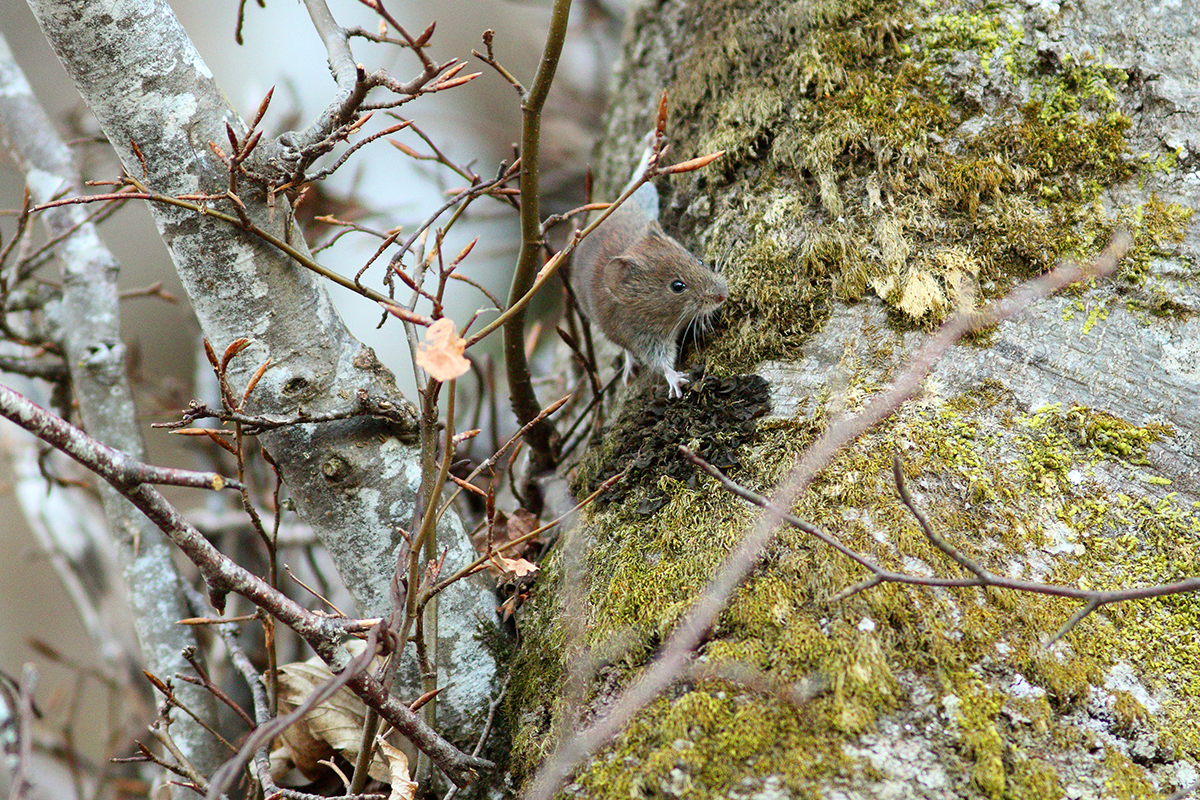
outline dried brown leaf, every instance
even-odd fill
[[[434,323],[427,331],[425,341],[419,344],[416,359],[417,364],[423,368],[435,379],[444,382],[458,377],[466,373],[470,367],[470,363],[463,355],[465,340],[459,336],[452,320],[443,318]]]
[[[298,722],[286,730],[277,741],[278,746],[272,754],[273,767],[290,762],[311,780],[318,777],[328,768],[319,762],[340,754],[352,763],[356,761],[361,745],[366,706],[349,688],[343,687],[325,701],[314,707]],[[287,713],[295,709],[319,686],[332,679],[333,675],[322,660],[314,658],[307,661],[290,663],[279,667],[279,699],[280,713]],[[368,772],[375,780],[386,781],[389,776],[388,760],[377,751],[369,764]],[[362,641],[352,641],[345,646],[357,656],[365,645]],[[370,669],[377,669],[380,660],[377,656]]]
[[[377,738],[377,752],[382,755],[388,766],[389,774],[388,782],[392,785],[389,800],[414,800],[418,784],[410,778],[407,755],[401,750],[382,738]]]

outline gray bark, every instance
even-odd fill
[[[187,210],[152,203],[150,209],[206,335],[219,355],[236,338],[249,337],[255,341],[230,365],[230,382],[239,395],[256,369],[269,358],[273,362],[249,400],[253,413],[285,414],[330,412],[350,407],[358,389],[408,405],[374,355],[351,337],[318,278],[266,244],[217,221],[199,219]],[[30,3],[41,27],[131,175],[142,177],[142,166],[132,147],[135,143],[146,159],[145,183],[151,190],[170,195],[217,191],[227,182],[227,170],[209,148],[209,142],[226,143],[225,124],[244,137],[245,125],[227,102],[166,3],[129,5],[89,1]],[[394,528],[407,523],[414,492],[407,466],[415,462],[415,451],[390,434],[381,445],[374,437],[388,431],[379,421],[364,418],[318,426],[298,426],[265,434],[261,439],[277,460],[298,507],[326,543],[363,614],[379,615],[388,607],[387,585],[394,562]],[[304,249],[299,233],[286,231],[287,211],[285,203],[270,214],[262,197],[247,209],[255,223]]]
[[[100,239],[85,207],[74,205],[51,209],[41,216],[49,238],[64,237],[55,249],[62,263],[63,293],[55,326],[63,344],[84,426],[94,437],[140,461],[145,459],[132,393],[125,377],[125,349],[120,337],[116,261]],[[176,685],[177,698],[209,725],[216,725],[216,701],[206,689],[174,680],[175,673],[192,671],[181,652],[199,645],[192,631],[176,622],[190,616],[167,537],[105,481],[97,481],[109,529],[122,567],[125,589],[146,668],[161,679]],[[35,99],[4,38],[0,38],[0,123],[8,148],[23,171],[35,202],[43,203],[67,193],[82,194],[84,188],[70,152]],[[113,575],[103,568],[113,548],[107,543],[86,538],[95,528],[64,529],[61,518],[35,528],[47,541],[47,551],[59,554],[55,561],[81,611],[111,672],[123,683],[128,683],[135,663],[121,649],[123,616],[112,605],[122,597],[119,588],[106,583]],[[172,734],[185,757],[205,775],[220,763],[219,743],[190,718],[179,713]],[[182,797],[189,791],[180,787],[175,792]]]

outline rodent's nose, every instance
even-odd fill
[[[719,305],[726,301],[728,294],[727,284],[725,280],[719,277],[710,295],[713,302]]]

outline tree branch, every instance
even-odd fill
[[[571,0],[555,0],[544,50],[534,81],[522,99],[523,122],[521,145],[521,172],[520,177],[522,242],[509,293],[510,310],[533,288],[540,263],[543,244],[539,199],[541,115],[544,104],[554,77],[565,38]],[[525,319],[523,308],[514,312],[504,326],[504,355],[513,410],[520,424],[525,425],[538,418],[541,407],[534,391],[525,353]],[[536,475],[553,469],[557,460],[557,437],[553,422],[543,417],[525,435],[533,454],[532,474]]]
[[[117,281],[118,263],[101,241],[83,206],[55,208],[40,216],[62,262],[63,282],[62,322],[57,336],[62,342],[84,425],[97,438],[85,437],[77,429],[50,415],[26,414],[24,428],[71,455],[89,457],[113,486],[129,488],[145,481],[216,489],[228,483],[221,476],[153,467],[139,462],[144,452],[132,393],[125,377],[125,348],[120,338]],[[180,652],[196,643],[194,633],[173,624],[186,608],[179,590],[180,581],[169,548],[159,532],[124,498],[100,484],[105,514],[119,554],[141,648],[151,672],[170,675],[186,666]],[[82,192],[82,181],[70,153],[32,93],[4,40],[0,39],[0,120],[9,148],[25,174],[35,201],[45,202],[62,192]],[[179,724],[176,739],[189,761],[206,770],[216,765],[217,745],[199,726],[187,719]],[[217,710],[211,695],[189,685],[180,689],[183,700],[208,724],[215,723]],[[2,387],[6,417],[20,405],[16,393]],[[101,651],[111,651],[113,642],[98,642]]]

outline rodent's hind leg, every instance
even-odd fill
[[[664,375],[669,386],[669,398],[682,398],[682,384],[690,382],[684,373],[675,370],[672,368],[668,367],[664,369]]]

